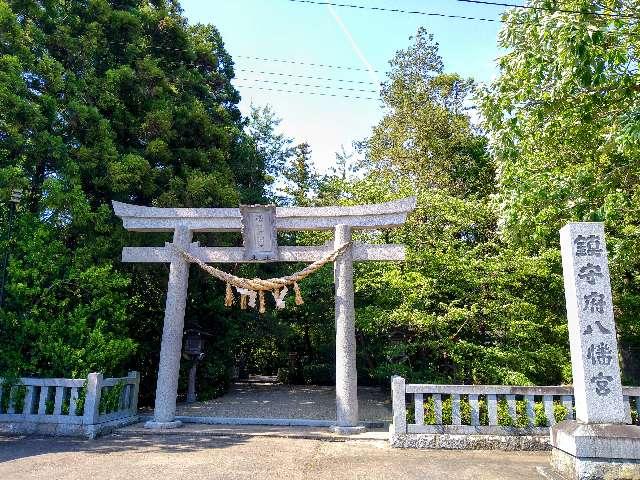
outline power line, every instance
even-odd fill
[[[396,8],[391,8],[370,6],[349,4],[315,0],[287,0],[289,2],[314,5],[340,7],[364,10],[407,14],[428,16],[446,18],[455,19],[474,20],[490,22],[499,22],[502,20],[491,18],[483,18],[441,13],[442,12],[429,12],[413,10],[408,10]]]
[[[286,0],[294,3],[349,8],[363,10],[416,15],[454,19],[479,21],[497,23],[511,23],[502,19],[468,16],[464,15],[448,14],[440,12],[431,12],[416,10],[408,10],[396,8],[377,7],[373,6],[351,4],[317,0]],[[543,9],[539,7],[531,7],[547,11],[552,13],[557,11],[565,13],[598,15],[595,13],[590,13],[567,10],[555,10]],[[612,18],[627,18],[640,20],[640,17],[614,14],[603,14],[600,15]],[[522,6],[510,4],[501,4],[496,1],[495,5],[518,7]],[[468,0],[472,3],[481,3],[494,4],[492,3],[478,1],[472,2]],[[461,2],[466,0],[457,0]],[[512,22],[516,24],[521,22]]]
[[[316,63],[306,62],[298,60],[285,59],[262,57],[239,55],[232,55],[233,58],[253,59],[267,62],[284,63],[298,65],[302,65],[337,69],[353,71],[369,72],[368,69],[343,65],[339,65]],[[188,49],[172,47],[166,47],[152,44],[142,45],[137,45],[130,42],[119,41],[115,41],[103,39],[102,41],[107,44],[124,46],[125,47],[130,46],[175,52],[197,54],[198,52],[197,48]],[[173,62],[184,65],[199,66],[193,62],[184,62]],[[383,73],[378,70],[373,70],[377,73]],[[373,83],[371,82],[362,82],[365,83]]]
[[[292,64],[319,67],[339,69],[357,71],[369,72],[369,70],[367,69],[356,67],[335,65],[329,64],[316,63],[312,63],[294,60],[284,59],[276,59],[272,58],[260,57],[241,55],[236,55],[233,57],[238,58],[251,59],[272,62]],[[377,73],[381,73],[377,70],[372,70]]]
[[[632,15],[620,13],[596,12],[587,12],[557,8],[548,8],[529,5],[523,5],[508,3],[497,2],[482,0],[455,0],[459,2],[478,4],[526,9],[537,10],[552,13],[556,12],[573,14],[597,16],[616,18],[620,18],[639,19],[639,17]]]
[[[240,78],[235,79],[241,81],[252,81],[283,85],[301,87],[321,88],[328,89],[333,89],[347,91],[359,92],[377,94],[377,91],[345,87],[308,84],[288,82],[283,82],[275,80],[262,79]]]
[[[350,99],[373,100],[379,100],[379,98],[369,97],[364,97],[352,95],[345,95],[335,94],[320,92],[300,91],[296,91],[283,89],[278,89],[274,88],[257,86],[253,85],[237,85],[238,87],[253,89],[284,93],[308,95],[325,96],[341,98]]]
[[[364,81],[354,80],[312,76],[291,74],[278,72],[262,71],[251,70],[249,69],[238,68],[234,71],[243,72],[257,74],[269,75],[273,75],[296,78],[312,79],[314,80],[331,81],[349,83],[362,84],[377,85],[376,83],[369,81]]]

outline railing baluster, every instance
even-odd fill
[[[7,413],[10,414],[15,414],[15,399],[17,390],[17,386],[11,386],[10,391],[9,389],[8,408]]]
[[[424,401],[422,393],[415,393],[414,396],[414,401],[415,425],[424,425]]]
[[[480,421],[479,402],[477,394],[471,394],[468,396],[470,407],[470,423],[472,426],[476,426],[480,425]]]
[[[625,411],[625,423],[630,424],[632,423],[631,411],[630,398],[627,396],[623,396],[623,403]]]
[[[62,406],[64,389],[60,386],[56,386],[55,389],[54,409],[53,414],[56,415],[60,415]]]
[[[71,390],[70,394],[69,407],[69,415],[72,416],[77,416],[76,412],[78,396],[78,387],[72,387]]]
[[[544,408],[548,426],[552,426],[556,424],[554,412],[553,395],[544,395],[543,398]]]
[[[496,394],[488,394],[487,397],[488,417],[489,421],[489,425],[492,426],[498,425],[497,410],[497,398]]]
[[[535,426],[535,409],[534,411],[535,403],[535,397],[532,395],[527,395],[524,397],[526,408],[525,406],[526,411],[527,423],[530,426]]]
[[[119,404],[118,412],[126,409],[126,400],[128,384],[125,383],[120,393]]]
[[[442,420],[442,399],[441,394],[433,394],[432,396],[433,400],[435,419],[435,424],[438,425],[442,425],[443,421]]]
[[[31,415],[33,410],[34,397],[34,393],[35,387],[32,385],[28,385],[25,397],[23,412],[23,415]]]
[[[516,400],[515,395],[511,394],[506,395],[508,409],[508,413],[510,417],[513,421],[514,425],[516,424],[517,420],[516,404]]]
[[[132,385],[127,383],[124,387],[123,392],[122,410],[129,410],[130,408],[131,393]]]
[[[45,415],[46,411],[46,402],[48,395],[49,387],[42,385],[41,384],[40,390],[40,394],[38,408],[38,412],[37,410],[38,415]]]
[[[456,393],[451,394],[452,404],[452,425],[461,425],[460,404],[460,395]]]
[[[565,408],[566,408],[567,412],[565,419],[566,420],[572,420],[574,417],[573,401],[573,397],[570,395],[563,395],[562,398],[562,403]]]

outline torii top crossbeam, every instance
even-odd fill
[[[378,204],[353,206],[309,207],[276,207],[276,229],[280,231],[323,230],[332,230],[339,224],[345,224],[358,229],[373,229],[399,226],[405,223],[407,214],[415,208],[416,202],[414,197]],[[150,232],[172,231],[179,227],[184,227],[194,232],[241,231],[241,212],[239,208],[160,208],[131,205],[114,201],[113,206],[116,215],[122,219],[125,228],[131,231]]]

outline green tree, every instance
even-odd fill
[[[267,105],[262,107],[257,107],[252,105],[248,120],[248,133],[255,143],[256,152],[263,162],[263,168],[267,176],[267,180],[269,184],[269,193],[273,200],[277,200],[276,188],[274,184],[280,179],[283,170],[288,163],[291,157],[294,155],[295,147],[292,146],[293,140],[282,133],[278,131],[281,123],[281,119],[277,117],[271,106]]]
[[[310,204],[312,195],[316,192],[318,184],[318,176],[313,166],[311,159],[311,148],[309,144],[305,142],[300,144],[295,147],[293,155],[289,163],[285,168],[282,175],[286,185],[281,189],[290,199],[295,205],[304,206]]]
[[[357,326],[359,334],[359,360],[363,369],[372,378],[386,381],[391,373],[404,374],[414,381],[519,384],[557,382],[567,379],[566,327],[560,311],[561,280],[554,255],[536,258],[506,247],[497,233],[497,219],[491,199],[495,191],[493,162],[487,150],[487,141],[471,123],[470,112],[473,82],[445,72],[434,38],[421,28],[408,49],[399,52],[391,63],[392,69],[383,90],[383,99],[389,111],[374,129],[371,138],[361,144],[365,156],[365,176],[350,183],[349,203],[370,203],[417,194],[418,206],[403,228],[364,235],[369,241],[405,243],[408,247],[408,259],[404,264],[383,266],[367,263],[358,265],[356,279]]]
[[[638,173],[640,169],[640,79],[638,69],[640,38],[637,34],[637,21],[627,15],[638,15],[637,3],[625,1],[570,0],[562,3],[562,10],[578,10],[584,14],[573,14],[554,11],[560,6],[555,2],[536,0],[531,3],[532,9],[507,11],[498,44],[507,51],[499,61],[500,75],[482,94],[482,110],[499,171],[497,201],[502,235],[509,244],[535,254],[558,249],[558,231],[567,221],[604,221],[609,242],[614,298],[620,340],[624,347],[640,347],[640,328],[637,321],[640,310],[639,258],[634,253],[640,249],[640,196]],[[623,14],[628,16],[596,15],[592,13]],[[636,377],[640,376],[640,365],[635,364]],[[630,361],[632,349],[623,357]],[[634,367],[627,363],[627,372]]]
[[[0,0],[0,180],[3,194],[18,186],[26,190],[25,200],[20,209],[6,307],[0,316],[0,372],[51,375],[80,375],[96,368],[112,375],[133,366],[142,370],[145,382],[154,383],[167,275],[165,266],[121,265],[119,259],[123,244],[157,244],[168,239],[164,235],[139,237],[125,232],[109,207],[112,200],[155,206],[230,206],[263,199],[267,182],[264,163],[237,107],[240,97],[230,82],[234,74],[232,61],[215,26],[188,24],[175,0],[154,0],[63,2],[58,1]],[[202,285],[189,293],[212,301],[201,275],[193,278]],[[226,328],[222,320],[215,328]]]

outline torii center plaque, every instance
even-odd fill
[[[276,210],[276,206],[251,205],[253,206],[240,206],[244,252],[243,256],[244,260],[265,261],[278,261],[278,256],[277,235],[275,222]]]
[[[353,228],[374,230],[399,226],[405,223],[407,214],[415,208],[416,199],[411,197],[381,204],[341,207],[297,207],[249,206],[238,208],[158,208],[131,205],[113,201],[115,214],[121,218],[125,229],[140,232],[173,232],[173,242],[160,247],[124,247],[122,258],[123,262],[161,262],[170,264],[170,268],[155,401],[154,419],[145,425],[150,428],[168,428],[180,426],[180,422],[175,420],[176,402],[189,271],[189,261],[174,246],[207,263],[270,262],[313,262],[351,241]],[[344,434],[363,430],[358,421],[355,321],[353,282],[353,261],[402,261],[405,257],[404,245],[351,244],[334,262],[336,337],[336,424],[333,429]],[[334,230],[334,243],[315,246],[277,246],[277,231],[301,231],[306,230]],[[193,232],[211,232],[234,231],[243,232],[244,247],[204,247],[192,242]]]

